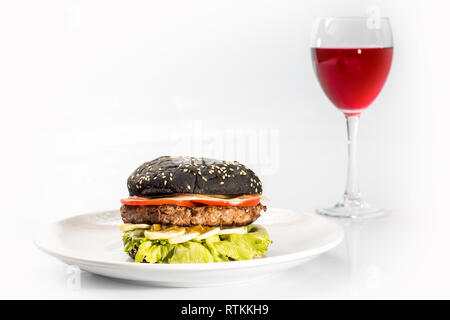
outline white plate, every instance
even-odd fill
[[[265,257],[251,260],[198,264],[152,264],[134,263],[123,250],[121,239],[122,232],[117,229],[121,222],[119,211],[110,211],[80,215],[54,223],[40,230],[35,240],[35,244],[45,252],[71,265],[77,265],[83,270],[109,277],[144,282],[148,284],[163,286],[190,287],[222,285],[230,283],[243,282],[259,279],[301,264],[331,249],[340,243],[344,236],[343,229],[335,223],[320,216],[273,208],[262,214],[257,223],[265,226],[273,242],[270,246]]]

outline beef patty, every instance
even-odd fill
[[[241,226],[250,224],[256,220],[260,215],[261,210],[266,211],[266,206],[258,204],[249,206],[211,206],[185,207],[174,205],[160,205],[138,206],[122,205],[120,211],[124,223],[139,224],[167,224],[181,226],[203,225],[206,226]]]

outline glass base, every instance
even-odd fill
[[[379,208],[375,208],[365,203],[364,204],[356,203],[337,203],[334,207],[328,208],[317,208],[316,213],[327,216],[342,218],[363,219],[370,218],[374,218],[383,216],[387,213],[385,211]]]

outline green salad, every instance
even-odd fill
[[[136,262],[141,263],[203,263],[220,262],[238,260],[248,260],[254,258],[264,256],[271,241],[266,231],[262,226],[256,225],[248,225],[246,233],[242,234],[233,233],[227,234],[217,234],[204,239],[198,240],[194,239],[181,243],[171,243],[166,239],[158,239],[154,240],[148,239],[145,235],[145,229],[136,229],[124,232],[123,237],[124,251],[128,253]]]

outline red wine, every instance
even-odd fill
[[[334,104],[338,108],[348,114],[358,114],[370,105],[380,92],[388,75],[390,69],[393,53],[393,48],[312,48],[312,54],[313,62],[317,76],[323,89],[328,97]]]

